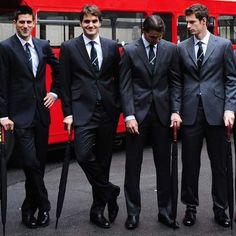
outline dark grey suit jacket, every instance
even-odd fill
[[[54,55],[48,41],[33,38],[33,42],[39,58],[39,63],[36,77],[34,77],[33,72],[26,60],[25,53],[22,45],[16,35],[15,35],[0,43],[0,55],[1,59],[0,70],[0,117],[9,117],[15,124],[15,128],[25,128],[31,125],[35,115],[36,107],[38,111],[43,125],[49,125],[50,119],[49,109],[44,106],[44,102],[43,100],[46,95],[46,64],[49,64],[52,70],[52,82],[50,91],[59,94],[59,80],[58,76],[59,72],[59,65],[58,60]]]
[[[179,103],[176,91],[180,84],[178,61],[176,46],[173,44],[164,40],[161,40],[158,45],[157,60],[155,66],[154,74],[152,74],[145,47],[141,38],[136,41],[126,46],[125,46],[122,54],[120,72],[120,89],[122,105],[124,116],[134,115],[139,124],[142,122],[150,108],[152,101],[154,103],[157,113],[163,125],[169,125],[170,121],[170,115],[171,111],[179,110]]]
[[[204,110],[207,121],[210,125],[223,125],[223,115],[225,110],[236,111],[236,68],[234,62],[232,46],[230,40],[215,36],[211,34],[209,40],[201,70],[200,75],[198,73],[197,64],[194,49],[194,39],[192,37],[178,44],[178,48],[180,64],[182,74],[183,90],[179,90],[178,94],[182,93],[182,117],[184,125],[192,125],[196,120],[199,98],[201,95]]]
[[[116,42],[105,38],[100,38],[103,56],[103,59],[99,74],[95,73],[88,54],[85,45],[82,35],[78,36],[80,37],[65,42],[61,45],[60,58],[60,72],[62,95],[62,105],[64,116],[73,115],[73,119],[74,125],[84,125],[89,121],[93,114],[96,102],[96,83],[100,92],[105,109],[112,119],[117,119],[120,110],[118,86],[119,78],[119,66],[120,56],[118,46]]]

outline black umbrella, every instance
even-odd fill
[[[176,223],[177,210],[178,194],[178,156],[177,137],[177,122],[174,122],[173,129],[173,137],[172,148],[172,152],[171,171],[171,199],[172,211],[172,215],[174,222],[174,226]]]
[[[67,180],[69,165],[72,154],[71,149],[72,135],[72,131],[68,131],[68,139],[66,148],[65,153],[65,155],[62,168],[61,177],[59,187],[58,197],[57,201],[56,216],[56,223],[55,227],[57,230],[58,221],[61,214],[63,204],[65,195]]]
[[[227,127],[227,139],[226,137],[227,145],[227,157],[226,161],[227,175],[227,191],[229,210],[229,214],[231,226],[231,231],[233,228],[233,223],[232,225],[233,220],[234,210],[234,195],[233,174],[232,155],[231,142],[231,138],[230,140],[231,134],[231,132],[232,128],[230,124]]]
[[[1,214],[3,229],[3,235],[5,235],[6,216],[7,210],[7,166],[6,166],[7,164],[5,148],[5,131],[3,127],[1,125],[1,159],[0,163],[1,167]]]

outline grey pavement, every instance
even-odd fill
[[[196,235],[210,235],[214,236],[223,235],[236,235],[236,224],[234,223],[234,230],[226,229],[219,226],[214,222],[212,208],[212,203],[210,194],[211,190],[211,176],[208,157],[204,145],[202,156],[202,163],[199,186],[200,206],[198,207],[197,220],[195,225],[191,227],[187,227],[182,224],[182,219],[185,208],[179,200],[178,209],[178,220],[181,227],[177,230],[173,230],[157,222],[157,213],[156,180],[151,148],[147,147],[144,151],[141,179],[141,185],[142,209],[140,217],[140,224],[138,228],[132,231],[125,230],[124,224],[126,217],[126,210],[123,187],[124,177],[125,157],[124,150],[116,151],[113,158],[111,169],[110,181],[121,187],[121,193],[118,199],[120,210],[116,221],[112,224],[110,229],[102,229],[92,225],[89,221],[89,211],[91,203],[91,188],[81,169],[76,162],[72,159],[69,170],[67,189],[62,212],[57,230],[55,230],[55,216],[58,188],[61,170],[61,163],[52,163],[48,164],[45,176],[45,182],[47,187],[52,208],[50,214],[51,218],[51,222],[48,227],[35,229],[27,229],[22,225],[20,207],[24,197],[24,180],[22,171],[15,169],[9,171],[8,202],[8,210],[6,230],[6,235],[14,236],[12,235],[21,236],[30,235],[37,236],[42,235],[49,236],[53,235],[70,236],[76,235],[81,236],[105,236],[111,235],[115,236],[136,235],[161,235],[169,236]],[[180,149],[179,152],[179,180],[181,180],[181,168]],[[0,225],[0,236],[2,230]]]

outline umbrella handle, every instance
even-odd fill
[[[227,129],[227,140],[230,140],[231,133],[232,129],[232,125],[229,123],[228,122]]]
[[[0,140],[1,144],[5,144],[5,131],[3,126],[1,126],[1,135]]]
[[[174,121],[173,126],[173,141],[176,142],[177,140],[177,121]]]
[[[68,130],[68,142],[71,142],[72,140],[72,135],[73,131],[72,130]]]

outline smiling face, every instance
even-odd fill
[[[17,19],[18,20],[14,20],[13,23],[15,27],[17,33],[19,37],[21,37],[23,40],[28,41],[31,35],[33,29],[35,25],[34,23],[33,16],[29,14],[20,14]]]
[[[98,17],[90,14],[85,14],[81,23],[80,24],[81,28],[82,27],[84,35],[90,39],[92,40],[96,38],[98,36],[99,32],[99,28],[101,27],[101,23]]]

